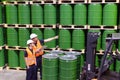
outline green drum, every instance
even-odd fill
[[[28,46],[27,45],[26,42],[30,37],[29,36],[30,34],[28,29],[26,28],[19,28],[18,32],[19,40],[19,46],[24,47]]]
[[[32,28],[31,32],[32,30],[32,34],[33,33],[37,34],[39,39],[43,39],[43,36],[42,29],[36,28]]]
[[[18,51],[12,50],[8,50],[8,63],[9,67],[13,68],[14,67],[18,67],[19,66],[18,57]]]
[[[19,62],[20,68],[25,69],[26,67],[26,65],[24,57],[24,51],[19,51]]]
[[[59,80],[76,80],[77,78],[77,73],[76,75],[77,71],[77,57],[73,55],[63,55],[65,56],[61,56],[59,62]]]
[[[97,45],[96,49],[98,52],[101,48],[101,35],[100,35],[97,41]],[[89,32],[100,32],[101,34],[101,31],[99,30],[89,30]]]
[[[6,23],[9,24],[17,24],[18,23],[17,18],[17,6],[13,4],[7,4],[6,7]]]
[[[101,66],[98,64],[100,63],[99,60],[99,55],[96,55],[96,60],[95,58],[96,62],[95,60],[95,66],[97,67]]]
[[[63,25],[71,25],[72,23],[72,6],[69,4],[61,4],[60,7],[60,24]]]
[[[74,25],[86,25],[86,21],[87,17],[86,19],[87,15],[87,9],[85,4],[76,4],[74,7]]]
[[[114,30],[105,30],[102,35],[102,50],[105,50],[106,48],[106,39],[108,34],[116,33],[116,31]],[[115,50],[116,49],[116,45],[114,43],[112,46],[112,50]]]
[[[94,4],[89,4],[88,7],[88,25],[95,26],[101,25],[102,23],[102,5],[97,3],[92,3]]]
[[[42,5],[36,4],[32,4],[31,7],[31,20],[32,24],[43,24],[43,10]]]
[[[116,67],[116,72],[120,72],[120,61],[116,60],[116,66],[115,69]]]
[[[45,4],[44,7],[44,24],[51,25],[56,24],[56,9],[55,5],[51,4]]]
[[[5,59],[4,50],[3,48],[1,51],[0,49],[0,67],[3,67],[5,63]]]
[[[45,29],[44,30],[44,39],[47,39],[55,36],[56,35],[55,31],[56,30],[51,28],[47,28]],[[56,46],[56,40],[51,40],[53,41],[47,42],[44,44],[48,47],[46,48],[55,48]]]
[[[12,46],[18,46],[18,37],[17,30],[14,28],[7,28],[7,45]]]
[[[81,53],[80,60],[81,58],[80,63],[81,61],[80,66],[80,72],[82,72],[82,69],[84,65],[84,61],[85,57],[84,56],[84,52],[82,55]]]
[[[80,77],[80,69],[81,57],[81,53],[80,52],[76,52],[70,51],[71,52],[66,52],[66,55],[75,55],[77,58],[77,74],[76,72],[77,76],[77,79],[81,78]]]
[[[2,11],[3,5],[0,5],[0,24],[4,23],[3,22],[3,12]]]
[[[3,46],[4,44],[4,35],[3,31],[4,33],[4,28],[1,27],[0,30],[0,46]]]
[[[52,54],[44,54],[42,57],[42,80],[58,80],[58,72],[59,74],[58,69],[58,55]]]
[[[105,4],[105,6],[103,8],[103,25],[109,26],[113,26],[117,25],[117,12],[118,8],[117,10],[117,4],[111,3],[107,3],[109,4]]]
[[[62,49],[67,49],[71,48],[71,35],[69,30],[65,29],[60,29],[59,34],[59,47]]]
[[[73,30],[72,37],[72,48],[76,50],[86,49],[85,48],[85,34],[83,30],[77,29],[75,30]]]
[[[21,24],[30,24],[30,7],[28,5],[24,4],[18,4],[18,23]]]

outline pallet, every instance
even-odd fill
[[[62,29],[62,28],[65,29],[87,29],[87,25],[83,26],[74,26],[76,25],[65,26],[59,25],[59,28]]]
[[[75,3],[79,3],[84,2],[82,3],[87,3],[87,0],[58,0],[58,4],[66,3],[70,3],[74,4]]]
[[[119,3],[119,0],[88,0],[88,3],[95,3],[93,2],[102,3]]]
[[[21,25],[23,24],[18,24],[18,27],[16,28],[29,28],[29,24],[27,24]]]
[[[18,27],[18,24],[4,24],[4,25],[5,28],[10,27],[14,27],[12,28]]]
[[[6,1],[3,1],[3,3],[4,5],[9,4],[29,4],[29,1],[14,1],[10,2]]]
[[[45,25],[44,23],[44,28],[56,28],[56,25]]]
[[[19,46],[7,46],[6,44],[5,49],[12,50],[24,50],[27,49]]]
[[[6,70],[12,70],[10,69],[15,70],[20,70],[20,67],[10,67],[8,66],[7,65]]]
[[[92,26],[88,25],[87,28],[90,29],[102,29],[100,30],[108,29],[112,29],[117,30],[119,28],[116,26]]]
[[[44,28],[44,25],[36,25],[32,24],[28,27],[33,28]]]

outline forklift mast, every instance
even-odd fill
[[[86,56],[86,63],[85,64],[86,68],[85,72],[86,70],[86,79],[84,80],[91,80],[95,75],[94,76],[95,72],[94,74],[95,70],[95,60],[96,52],[97,40],[100,35],[100,33],[96,32],[89,32],[87,36],[87,41],[86,54],[85,52]]]

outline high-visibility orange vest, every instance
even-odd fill
[[[41,49],[42,47],[42,46],[39,40],[38,40],[36,45],[36,49]],[[36,53],[36,57],[37,57],[43,54],[43,50],[38,53]]]
[[[33,54],[28,47],[27,49],[26,47],[26,51],[28,55],[27,58],[27,63],[28,65],[32,65],[35,64],[36,59],[35,54],[35,50],[33,50]]]

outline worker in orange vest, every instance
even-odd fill
[[[27,69],[26,70],[26,80],[37,80],[37,66],[35,53],[35,49],[34,42],[32,40],[28,40],[27,43],[28,46],[25,51],[25,55],[24,55]]]
[[[43,40],[39,40],[37,35],[34,33],[33,32],[30,36],[30,39],[33,40],[36,47],[36,56],[37,66],[39,70],[40,68],[40,77],[42,80],[42,55],[44,54],[43,51],[43,46],[42,45],[46,42],[53,41],[51,40],[58,39],[58,36],[57,36]]]

